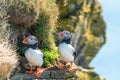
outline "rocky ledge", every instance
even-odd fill
[[[105,79],[101,79],[98,74],[97,74],[93,71],[92,70],[84,69],[80,67],[75,68],[73,72],[71,73],[68,72],[66,68],[62,70],[60,70],[56,68],[52,67],[52,68],[45,69],[45,70],[41,72],[41,77],[39,78],[35,77],[34,74],[19,73],[18,73],[11,78],[11,80],[103,80]]]

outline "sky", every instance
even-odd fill
[[[102,14],[107,26],[106,33],[107,41],[105,45],[103,46],[95,57],[90,64],[90,65],[95,67],[94,71],[95,71],[101,76],[106,78],[106,80],[120,80],[120,0],[99,0],[99,1],[101,4],[103,10]]]

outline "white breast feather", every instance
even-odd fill
[[[64,43],[61,43],[58,47],[59,52],[61,60],[65,61],[66,62],[73,62],[74,60],[74,56],[73,55],[75,50],[72,46],[72,45]]]
[[[31,64],[33,66],[41,66],[43,63],[43,55],[41,51],[39,50],[34,50],[31,48],[29,48],[25,53],[25,57],[26,57],[30,65]]]

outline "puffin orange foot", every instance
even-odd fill
[[[68,72],[72,73],[73,72],[73,68],[68,68]]]
[[[38,71],[34,73],[37,78],[40,78],[41,75],[40,72],[38,72]]]
[[[64,66],[59,66],[58,68],[62,70],[63,68],[64,70]]]
[[[32,71],[26,71],[26,73],[31,74],[34,72]]]

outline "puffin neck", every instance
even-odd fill
[[[29,45],[27,46],[28,48],[37,49],[38,45],[37,43],[33,45]]]
[[[70,44],[70,38],[68,39],[64,39],[63,38],[62,43]]]

